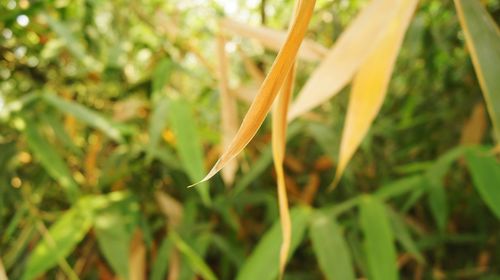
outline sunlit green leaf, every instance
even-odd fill
[[[31,254],[27,263],[23,277],[26,280],[35,278],[56,265],[73,251],[77,244],[81,241],[92,225],[92,209],[86,208],[79,204],[65,213],[49,228],[48,236],[42,239],[37,245]]]

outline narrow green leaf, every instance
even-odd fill
[[[425,262],[424,258],[419,251],[417,246],[410,233],[405,223],[405,222],[400,214],[393,210],[389,208],[387,209],[395,237],[404,249],[416,259],[419,263],[424,264]]]
[[[264,235],[259,243],[252,253],[245,262],[236,279],[241,280],[274,280],[278,275],[279,256],[281,243],[281,229],[279,221],[276,221],[268,232]],[[304,207],[297,207],[291,210],[292,232],[292,239],[289,258],[290,257],[303,239],[311,213],[311,209]]]
[[[133,233],[137,223],[137,216],[138,205],[129,199],[114,203],[98,212],[95,218],[94,227],[98,243],[100,250],[115,272],[123,279],[129,279],[129,254],[130,250],[129,246],[132,239]]]
[[[78,156],[82,156],[83,152],[75,145],[73,141],[69,135],[66,131],[62,122],[55,114],[47,112],[42,117],[43,121],[49,124],[54,132],[54,134],[58,139],[64,146],[66,148],[70,151]]]
[[[321,269],[328,280],[343,280],[356,279],[354,272],[350,253],[342,232],[340,228],[332,217],[317,211],[310,227],[310,235],[314,251],[318,260]]]
[[[164,58],[159,62],[154,71],[152,75],[152,91],[151,98],[153,102],[157,102],[161,96],[160,94],[162,90],[168,82],[173,69],[175,65],[170,59]]]
[[[26,140],[30,149],[50,176],[58,182],[62,186],[70,201],[74,201],[79,195],[80,191],[71,174],[70,170],[62,158],[57,152],[52,145],[47,142],[37,129],[35,124],[31,121],[27,121],[25,131]]]
[[[155,260],[154,261],[152,268],[151,276],[151,280],[161,280],[166,279],[166,275],[168,267],[170,255],[172,252],[173,245],[169,238],[165,238],[162,242],[158,250],[158,252]]]
[[[483,200],[493,213],[500,219],[500,164],[494,156],[486,152],[471,150],[466,153],[467,163],[475,186]]]
[[[500,71],[500,32],[498,26],[483,6],[479,0],[455,0],[455,4],[459,18],[472,59],[473,64],[484,96],[486,101],[489,113],[495,128],[496,140],[500,142],[500,79],[498,78]]]
[[[55,107],[62,112],[71,115],[90,126],[100,130],[112,139],[118,142],[122,142],[123,138],[119,130],[117,129],[116,124],[114,124],[109,120],[97,112],[75,102],[71,101],[64,100],[53,94],[45,94],[43,97],[46,102]]]
[[[180,99],[171,99],[170,102],[168,113],[169,122],[176,137],[176,147],[184,169],[189,176],[192,182],[196,182],[205,175],[206,172],[204,166],[203,149],[198,131],[196,119],[193,115],[190,104],[184,100]],[[207,181],[197,186],[196,187],[203,201],[207,205],[211,204],[210,203],[209,187]]]
[[[432,214],[440,231],[443,232],[445,231],[449,214],[447,195],[443,184],[443,180],[452,163],[465,152],[466,148],[461,146],[447,152],[443,155],[430,166],[425,174],[425,180],[428,185],[427,189],[428,201],[430,208]]]
[[[81,204],[77,204],[76,206],[69,210],[58,219],[49,229],[49,238],[43,238],[37,245],[31,254],[27,263],[22,279],[26,280],[36,278],[54,266],[60,261],[69,255],[83,238],[90,228],[92,224],[92,209],[85,207]]]
[[[360,221],[362,230],[364,234],[364,251],[367,259],[368,275],[368,279],[373,280],[394,280],[398,279],[398,275],[396,253],[393,234],[391,230],[389,221],[386,213],[384,204],[374,197],[366,195],[362,199],[360,206]]]
[[[169,99],[165,97],[158,101],[155,106],[152,113],[149,125],[149,143],[147,149],[147,155],[148,161],[152,159],[155,152],[158,148],[159,143],[161,138],[162,132],[167,124],[168,118]]]
[[[218,279],[208,266],[193,248],[192,248],[185,242],[181,238],[175,231],[170,231],[169,236],[170,240],[174,243],[176,247],[186,258],[190,264],[190,265],[193,270],[201,275],[203,279],[209,280],[213,280]]]
[[[113,192],[107,195],[100,195],[88,196],[80,198],[71,209],[67,211],[49,228],[48,235],[43,237],[32,252],[27,262],[22,279],[26,280],[33,279],[39,276],[56,265],[70,254],[87,233],[94,222],[96,211],[107,207],[112,203],[122,200],[128,196],[126,192]]]

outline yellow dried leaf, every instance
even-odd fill
[[[228,31],[236,35],[254,39],[261,43],[265,47],[277,51],[282,47],[287,35],[285,32],[265,27],[259,26],[259,27],[246,24],[227,18],[226,18],[221,21],[223,27]],[[317,43],[311,40],[303,40],[303,43],[299,50],[298,57],[307,61],[317,61],[323,59],[329,50]]]
[[[142,280],[146,279],[146,248],[143,240],[141,231],[136,230],[133,236],[130,247],[129,264],[129,270],[130,280]]]
[[[282,238],[283,238],[280,251],[279,271],[281,276],[283,275],[291,244],[291,223],[288,205],[288,201],[283,164],[285,152],[286,143],[287,113],[290,100],[293,90],[293,86],[295,75],[295,66],[289,72],[283,87],[276,103],[272,118],[272,147],[274,166],[277,177],[277,186],[279,209],[282,231]]]
[[[487,127],[487,123],[485,106],[481,103],[477,103],[474,107],[473,111],[469,119],[467,120],[462,129],[461,134],[460,145],[476,145],[480,144],[486,132]]]
[[[339,159],[335,180],[333,186],[335,186],[351,158],[361,142],[379,111],[385,97],[393,69],[407,29],[413,14],[417,5],[418,0],[406,0],[400,2],[401,4],[393,8],[397,10],[396,15],[383,33],[383,37],[375,49],[369,56],[358,72],[353,82],[340,148]]]
[[[255,135],[257,131],[262,124],[271,106],[295,60],[298,50],[307,30],[309,22],[312,16],[315,0],[299,0],[299,7],[297,15],[294,19],[289,30],[286,40],[282,48],[279,52],[274,62],[268,75],[264,81],[257,95],[244,118],[238,131],[230,146],[224,152],[210,171],[198,184],[208,180],[220,171],[228,162],[239,154]]]
[[[405,1],[383,0],[373,0],[354,20],[349,26],[341,35],[317,69],[312,74],[304,86],[291,106],[288,119],[290,121],[323,103],[338,93],[352,78],[354,74],[363,63],[382,37],[383,31],[387,29],[397,9],[398,4]]]
[[[228,77],[228,65],[225,47],[226,43],[223,34],[219,33],[217,37],[217,51],[218,61],[219,83],[219,87],[221,106],[221,121],[223,144],[224,150],[228,148],[231,143],[238,130],[238,121],[237,106],[235,98],[230,93]],[[228,162],[226,168],[222,172],[222,177],[226,186],[232,186],[238,166],[236,159]]]

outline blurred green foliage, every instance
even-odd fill
[[[44,274],[43,279],[109,279],[113,275],[134,280],[141,261],[130,257],[145,249],[143,274],[149,279],[165,279],[167,274],[189,279],[276,279],[280,236],[267,122],[242,157],[234,188],[227,188],[219,176],[194,190],[185,187],[201,178],[220,150],[220,121],[215,52],[216,19],[227,14],[241,21],[284,29],[291,14],[292,1],[138,1],[55,0],[51,1],[6,0],[0,2],[0,262],[11,279],[32,279]],[[290,127],[286,166],[293,186],[290,190],[293,228],[293,251],[284,279],[351,279],[363,276],[374,279],[448,279],[500,279],[499,211],[500,199],[499,160],[489,150],[494,143],[490,126],[475,147],[461,146],[459,140],[475,104],[484,103],[451,0],[422,0],[407,35],[381,112],[351,164],[338,189],[331,193],[325,191],[332,179],[347,102],[347,91],[316,111],[321,117],[299,120]],[[318,1],[308,37],[329,47],[366,1]],[[244,87],[253,83],[235,49],[240,47],[263,72],[270,67],[275,55],[250,40],[234,37],[229,44],[232,88]],[[300,61],[297,87],[302,85],[315,65]],[[500,18],[500,0],[482,1],[495,19]],[[241,114],[248,104],[240,102]]]

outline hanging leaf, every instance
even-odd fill
[[[274,100],[294,62],[300,45],[305,35],[313,12],[315,1],[299,1],[299,3],[297,15],[290,26],[286,41],[277,56],[268,75],[260,88],[259,92],[244,118],[242,123],[236,135],[228,149],[227,148],[210,171],[199,183],[203,182],[208,180],[220,171],[225,165],[242,151],[255,135],[262,124]]]
[[[487,105],[487,107],[495,129],[496,140],[500,142],[500,79],[497,77],[500,72],[500,30],[495,22],[478,0],[454,0],[460,23],[464,33],[467,45],[471,55],[473,64]]]
[[[338,93],[352,78],[355,73],[379,43],[386,31],[390,26],[392,20],[396,14],[396,12],[403,1],[383,0],[373,0],[353,21],[341,35],[317,69],[311,75],[293,103],[290,109],[288,119],[292,120],[306,112],[323,103]]]
[[[277,187],[279,210],[282,229],[282,238],[283,238],[280,251],[280,260],[279,264],[280,268],[280,279],[282,278],[290,249],[291,237],[291,225],[287,193],[283,163],[285,157],[286,143],[287,115],[289,103],[292,95],[295,76],[295,67],[293,65],[286,78],[285,83],[278,97],[278,99],[272,115],[272,142],[273,160],[277,178]]]
[[[310,235],[315,255],[319,263],[319,265],[327,280],[352,280],[356,279],[348,245],[343,236],[343,233],[333,218],[318,211],[317,211],[311,224],[310,229]]]
[[[333,186],[335,186],[342,175],[348,163],[359,146],[379,111],[385,98],[388,86],[403,39],[417,4],[418,0],[401,1],[400,5],[393,8],[397,10],[397,14],[384,32],[382,39],[360,68],[353,82],[340,148],[339,159]]]
[[[394,280],[398,279],[398,273],[396,259],[396,250],[393,235],[387,215],[384,204],[374,197],[366,195],[362,199],[360,206],[360,221],[365,240],[364,241],[364,254],[365,252],[368,268],[368,278],[372,280]]]

